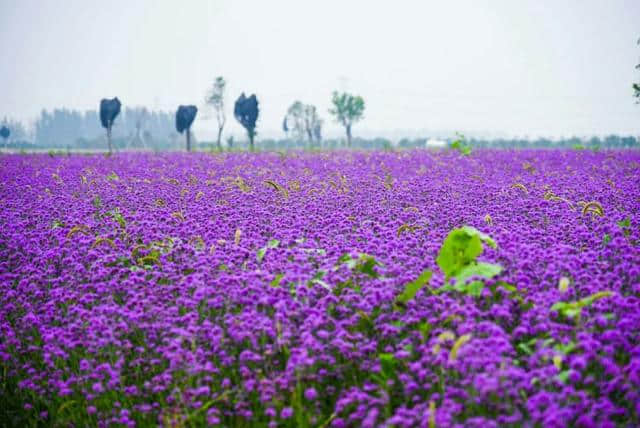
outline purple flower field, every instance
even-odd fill
[[[525,151],[478,151],[467,157],[452,151],[190,154],[132,154],[80,156],[10,155],[0,157],[0,413],[4,426],[185,426],[353,427],[640,426],[640,152]]]

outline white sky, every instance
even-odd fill
[[[221,74],[228,79],[227,113],[230,132],[240,134],[240,128],[232,117],[232,103],[241,91],[257,94],[261,109],[258,130],[262,136],[278,134],[286,108],[296,99],[317,105],[328,124],[328,134],[340,131],[327,114],[333,89],[346,89],[365,97],[365,119],[354,128],[355,135],[368,135],[443,130],[482,131],[521,136],[585,135],[615,133],[639,135],[640,131],[640,106],[635,105],[630,84],[640,80],[640,73],[634,67],[640,59],[640,0],[418,0],[414,1],[336,0],[220,0],[144,1],[122,0],[0,0],[0,80],[3,94],[0,115],[32,121],[43,108],[65,107],[80,109],[96,109],[100,98],[118,96],[125,105],[174,110],[178,104],[194,103],[201,106],[204,95],[214,77]],[[200,113],[194,125],[197,135],[209,135],[215,127],[213,117],[207,119]]]

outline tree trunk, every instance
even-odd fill
[[[222,151],[221,141],[221,137],[223,129],[222,125],[221,127],[220,125],[218,129],[217,140],[217,146],[219,151]]]
[[[351,128],[351,124],[347,124],[346,127],[347,142],[347,146],[350,148],[351,147],[352,139]]]
[[[191,137],[190,128],[187,128],[186,131],[186,146],[187,152],[190,152],[191,150]]]
[[[250,151],[253,152],[254,150],[254,133],[250,131],[248,137],[249,135]]]
[[[312,147],[313,145],[313,137],[312,133],[310,129],[307,130],[309,145],[309,147]]]
[[[112,145],[111,140],[112,130],[112,126],[110,123],[109,126],[107,128],[107,138],[109,154],[112,154]]]

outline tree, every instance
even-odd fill
[[[283,120],[282,127],[282,128],[285,134],[286,138],[287,139],[288,139],[288,135],[289,131],[287,119],[288,120],[287,115],[286,114]]]
[[[304,138],[305,126],[304,121],[305,107],[303,103],[299,101],[295,101],[287,110],[286,122],[290,130],[294,136],[298,141],[302,141]]]
[[[224,110],[224,94],[226,86],[226,81],[221,75],[215,78],[212,87],[206,97],[205,102],[215,110],[218,125],[217,144],[219,151],[222,148],[221,143],[222,132],[226,122],[226,116]]]
[[[3,125],[0,129],[0,137],[2,137],[4,141],[5,149],[7,145],[7,141],[10,135],[10,130],[8,127],[4,126]]]
[[[143,107],[144,108],[138,109],[134,112],[135,116],[135,134],[131,140],[131,147],[144,147],[145,143],[142,137],[142,129],[147,118],[148,114],[147,109]]]
[[[351,146],[352,136],[352,125],[356,122],[362,119],[365,106],[363,98],[359,96],[355,96],[344,92],[341,94],[334,90],[332,98],[333,107],[328,111],[335,116],[336,121],[346,128],[347,143],[349,147]]]
[[[249,140],[250,148],[252,152],[254,149],[254,140],[256,133],[255,128],[259,113],[258,102],[254,93],[250,97],[246,97],[244,93],[242,93],[235,103],[234,110],[234,116],[239,123],[246,129]]]
[[[634,83],[633,85],[634,93],[634,97],[638,98],[637,99],[636,103],[640,104],[640,83]],[[635,68],[639,70],[640,70],[640,62]],[[640,39],[638,39],[638,45],[640,45]]]
[[[319,143],[321,139],[321,129],[323,124],[323,120],[318,116],[316,107],[312,105],[306,105],[304,109],[304,114],[305,128],[310,144],[313,144],[314,139]]]
[[[117,97],[110,100],[108,99],[102,99],[100,103],[100,120],[103,128],[107,129],[107,139],[109,151],[110,155],[112,152],[112,146],[111,141],[112,129],[113,123],[120,112],[121,107],[121,103]]]
[[[303,104],[301,101],[295,101],[288,109],[284,124],[288,125],[291,122],[291,128],[299,142],[307,138],[311,145],[314,141],[314,140],[319,142],[321,138],[321,130],[323,122],[318,115],[316,107],[312,105]]]
[[[195,105],[180,105],[176,113],[176,130],[181,134],[186,130],[186,148],[188,152],[191,150],[191,132],[190,128],[196,116],[198,110]]]

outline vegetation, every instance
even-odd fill
[[[108,150],[111,155],[112,151],[112,130],[113,124],[116,118],[119,114],[121,109],[121,103],[117,97],[111,99],[102,99],[100,103],[100,120],[102,127],[106,129],[107,136]]]
[[[283,129],[287,135],[291,132],[296,140],[302,142],[306,139],[310,147],[316,144],[320,144],[322,140],[322,129],[323,121],[318,115],[316,107],[312,105],[306,105],[299,101],[295,101],[289,108],[285,117],[283,124]]]
[[[640,385],[638,347],[640,340],[640,185],[637,179],[640,157],[637,151],[476,150],[465,156],[454,150],[368,151],[335,152],[187,153],[96,155],[14,155],[2,157],[3,208],[0,219],[0,285],[0,421],[2,426],[328,427],[369,426],[639,426]]]
[[[210,90],[205,99],[206,104],[212,107],[215,112],[218,127],[217,138],[216,142],[218,150],[222,150],[222,135],[224,127],[226,123],[225,104],[225,98],[226,80],[221,76],[216,77]]]
[[[256,133],[256,124],[259,113],[258,102],[255,93],[248,97],[247,98],[243,92],[234,104],[234,116],[239,123],[245,128],[249,141],[249,147],[252,152],[254,149],[254,140]]]
[[[191,151],[191,126],[197,114],[198,108],[194,105],[180,105],[176,113],[176,130],[181,134],[185,131],[186,139],[186,148],[187,152]]]
[[[362,97],[349,94],[345,92],[341,93],[334,91],[332,98],[333,107],[328,111],[334,116],[336,121],[342,125],[345,129],[347,140],[347,146],[351,148],[352,138],[352,128],[353,124],[361,120],[363,116],[365,105],[364,101]]]

